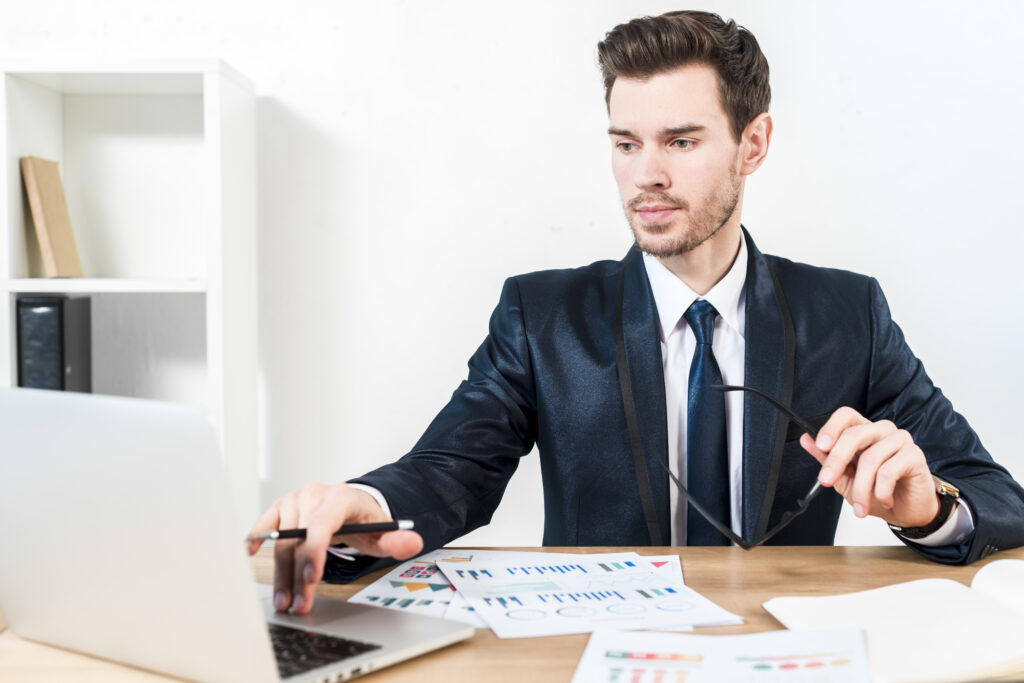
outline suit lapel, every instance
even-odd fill
[[[658,318],[655,304],[640,251],[634,246],[623,261],[623,266],[626,270],[623,297],[623,333],[629,376],[636,409],[636,417],[643,446],[648,480],[660,530],[666,544],[670,543],[669,480],[662,465],[668,462],[666,403]]]
[[[749,255],[745,288],[745,384],[778,398],[782,392],[785,351],[785,329],[771,277],[763,257],[744,228]],[[767,402],[749,392],[745,392],[744,403],[743,446],[743,536],[751,541],[762,534],[767,526],[774,490],[766,490],[772,470],[778,468],[782,449],[775,451],[778,416],[774,408]]]

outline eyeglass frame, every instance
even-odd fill
[[[806,495],[798,500],[796,509],[785,513],[778,523],[755,541],[751,542],[736,533],[706,510],[663,461],[657,461],[676,485],[688,504],[719,532],[744,550],[749,550],[765,543],[780,532],[806,511],[822,488],[820,482],[816,479]],[[817,430],[808,421],[777,400],[756,388],[739,385],[711,385],[708,389],[724,393],[732,391],[743,391],[750,392],[764,399],[794,422],[804,429],[811,437],[817,439]]]
[[[626,358],[623,321],[626,264],[624,260],[619,273],[617,299],[613,321],[617,371],[642,509],[652,545],[664,545],[649,486],[643,445],[640,436]],[[814,438],[818,432],[809,422],[795,413],[786,405],[792,398],[795,370],[795,327],[784,291],[768,259],[761,253],[763,264],[772,281],[774,294],[784,328],[783,378],[780,401],[754,388],[734,385],[715,385],[719,391],[745,390],[760,396],[768,401],[784,415],[804,428]],[[820,483],[816,480],[806,496],[798,502],[797,509],[784,515],[782,520],[760,539],[753,543],[747,541],[717,520],[713,519],[664,463],[658,460],[685,497],[688,503],[722,534],[747,551],[764,543],[778,533],[804,512],[820,490]]]

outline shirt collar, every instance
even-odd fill
[[[725,323],[743,337],[745,326],[741,316],[741,298],[746,278],[748,255],[745,239],[741,236],[739,251],[730,269],[720,281],[702,298],[652,255],[643,252],[643,260],[657,308],[661,327],[662,341],[666,341],[678,327],[683,315],[693,302],[703,298],[713,305]]]

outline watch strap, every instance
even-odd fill
[[[948,520],[956,506],[959,498],[959,490],[954,486],[932,474],[936,487],[936,492],[939,497],[940,505],[938,512],[931,522],[923,526],[913,527],[903,527],[889,523],[890,529],[904,537],[911,540],[924,538],[938,531]]]

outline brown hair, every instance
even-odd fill
[[[718,75],[720,100],[729,118],[733,136],[738,142],[747,124],[758,115],[767,111],[770,103],[769,70],[767,61],[753,35],[746,29],[713,13],[687,10],[670,12],[654,17],[642,17],[614,27],[598,45],[598,58],[604,81],[606,104],[610,101],[611,90],[616,78],[621,77],[643,80],[688,64],[701,63],[711,66]]]

